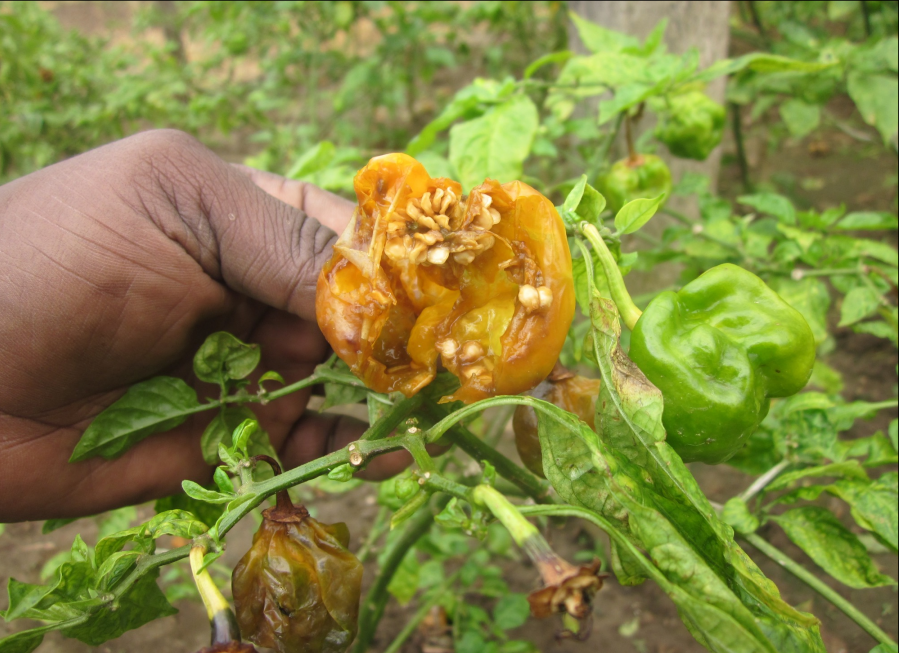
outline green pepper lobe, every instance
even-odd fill
[[[767,413],[770,398],[790,396],[802,389],[810,376],[815,357],[814,338],[805,319],[755,275],[735,265],[723,264],[709,270],[678,292],[663,292],[653,300],[634,326],[629,355],[651,382],[661,390],[664,398],[663,423],[667,432],[667,440],[686,462],[697,461],[714,464],[727,460],[739,450]]]
[[[668,110],[662,113],[654,133],[656,137],[666,145],[672,154],[679,157],[700,160],[705,160],[714,148],[721,142],[726,115],[725,108],[699,91],[693,91],[671,97],[668,101]]]
[[[617,161],[608,172],[597,179],[597,188],[605,197],[611,210],[616,213],[628,202],[640,198],[654,198],[664,193],[669,195],[672,187],[671,175],[668,167],[662,159],[657,156],[649,154],[637,154],[637,155]]]

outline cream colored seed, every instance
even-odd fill
[[[457,263],[463,265],[467,265],[471,264],[474,260],[476,256],[475,252],[469,251],[465,251],[453,255],[454,259]]]
[[[423,263],[426,259],[428,250],[428,246],[424,243],[420,241],[415,241],[409,254],[409,262],[415,265]]]
[[[406,254],[406,247],[401,237],[396,237],[387,241],[384,251],[389,258],[395,261],[403,260]]]
[[[495,242],[495,237],[491,234],[487,233],[482,236],[479,240],[479,248],[483,251],[490,249],[494,246]]]
[[[388,228],[387,231],[389,235],[403,235],[406,231],[406,226],[405,222],[401,221],[395,221],[388,224]]]
[[[493,208],[488,208],[488,211],[492,218],[492,221],[494,225],[499,223],[501,219],[501,215],[500,215],[499,211]]]
[[[481,365],[473,365],[463,369],[462,374],[467,380],[476,375],[480,377],[481,376],[487,374],[487,371],[485,367]]]
[[[461,357],[463,361],[470,362],[483,357],[485,353],[484,347],[478,341],[467,341],[462,346]]]
[[[438,230],[439,226],[436,221],[432,218],[427,216],[423,216],[417,220],[418,224],[427,228],[431,230]]]
[[[432,206],[435,210],[435,212],[439,212],[439,207],[441,204],[444,194],[444,190],[439,188],[434,191],[431,202]]]
[[[427,245],[430,246],[443,241],[443,236],[438,230],[432,230],[425,233],[417,233],[412,237],[416,240],[423,242]]]
[[[439,213],[446,214],[449,207],[456,199],[454,194],[451,190],[447,190],[441,203]]]
[[[493,218],[488,209],[486,208],[481,208],[477,216],[473,221],[473,226],[474,226],[482,230],[488,230],[492,228],[493,224]]]
[[[518,300],[525,308],[529,313],[540,307],[540,296],[538,290],[531,285],[525,284],[520,287],[518,295]]]
[[[485,195],[481,195],[481,203],[482,205],[485,209],[491,206],[492,202],[492,197],[489,195],[483,194]]]
[[[408,215],[416,221],[420,220],[423,215],[422,211],[417,207],[415,205],[413,200],[410,200],[407,204],[406,211]]]
[[[433,218],[440,228],[448,230],[450,229],[448,217],[444,214],[435,214],[434,218]]]
[[[458,342],[452,338],[448,338],[436,344],[436,348],[441,354],[445,360],[452,359],[456,354],[459,348]]]
[[[434,212],[431,203],[431,193],[425,193],[421,199],[421,207],[423,212],[428,215],[433,215]]]
[[[449,249],[446,247],[439,246],[437,247],[433,247],[428,250],[427,258],[428,262],[434,265],[443,265],[448,260],[449,254]]]
[[[537,290],[539,297],[539,302],[540,308],[548,308],[552,305],[553,299],[553,294],[551,289],[547,286],[540,286]]]

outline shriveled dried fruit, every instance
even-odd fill
[[[445,178],[432,179],[422,165],[405,154],[390,154],[373,159],[356,176],[354,183],[359,205],[353,219],[336,244],[334,256],[324,268],[318,282],[316,306],[319,325],[334,350],[369,387],[380,392],[400,391],[410,397],[429,383],[436,374],[438,360],[460,380],[462,387],[446,400],[474,401],[497,394],[516,394],[534,387],[553,369],[575,310],[571,262],[564,226],[550,201],[521,181],[502,184],[489,179],[463,197],[459,183]]]
[[[557,366],[546,380],[533,389],[529,394],[534,397],[548,401],[574,414],[594,429],[595,411],[595,404],[601,385],[601,380],[588,378],[574,374],[561,366]],[[516,445],[521,460],[529,470],[541,477],[545,477],[542,458],[542,451],[538,434],[538,417],[534,409],[528,406],[521,405],[516,408],[513,419],[513,427]]]
[[[254,538],[252,546],[232,572],[232,590],[242,636],[260,646],[272,648],[280,653],[343,653],[356,635],[363,566],[348,549],[349,533],[344,523],[325,525],[312,518],[303,506],[294,506],[285,491],[278,494],[276,507],[263,511],[263,521]]]

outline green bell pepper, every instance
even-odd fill
[[[731,263],[713,267],[677,292],[660,292],[641,313],[629,296],[616,263],[596,230],[587,236],[600,257],[615,302],[625,323],[632,329],[629,357],[662,393],[664,401],[663,422],[669,443],[686,462],[699,461],[711,464],[723,463],[741,448],[768,412],[770,398],[791,396],[802,389],[810,377],[815,358],[815,339],[805,319],[755,275]]]
[[[664,143],[672,154],[679,157],[700,160],[705,160],[711,152],[722,140],[726,114],[724,107],[712,100],[701,91],[692,91],[668,98],[666,109],[660,113],[659,120],[654,133],[659,140]]]
[[[616,214],[626,202],[641,198],[654,198],[663,193],[670,194],[672,187],[671,173],[667,165],[659,156],[647,154],[638,154],[633,157],[628,157],[613,164],[610,170],[597,178],[597,188],[605,197],[611,210]]]

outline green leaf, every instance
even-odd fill
[[[760,524],[759,520],[749,509],[746,501],[739,497],[733,497],[725,503],[722,513],[722,519],[736,531],[743,534],[750,534],[754,532],[759,528]]]
[[[635,37],[608,29],[583,18],[573,11],[569,11],[569,16],[576,29],[581,40],[587,50],[594,53],[609,52],[618,52],[625,48],[639,49],[641,45],[640,41]]]
[[[803,316],[811,329],[815,339],[816,344],[820,345],[826,340],[829,334],[828,330],[827,317],[831,302],[830,293],[827,286],[821,279],[813,277],[806,277],[797,281],[793,279],[784,277],[775,277],[769,281],[769,286],[785,301]]]
[[[367,388],[337,383],[326,382],[324,385],[325,399],[321,407],[322,412],[334,406],[355,404],[360,402],[366,398],[369,392]]]
[[[494,622],[496,626],[503,630],[509,630],[523,625],[528,619],[530,612],[530,606],[526,596],[522,594],[514,593],[510,593],[500,598],[497,602],[494,608],[493,613]]]
[[[556,63],[563,63],[575,55],[573,53],[564,49],[563,51],[553,52],[540,57],[527,66],[523,74],[523,79],[529,79],[541,68],[546,65]]]
[[[233,433],[233,447],[236,451],[240,451],[247,454],[251,439],[260,429],[258,421],[254,418],[248,418],[240,423]]]
[[[271,381],[275,381],[284,386],[285,381],[281,374],[275,371],[271,370],[266,372],[258,379],[257,383],[261,386],[264,382]]]
[[[188,539],[192,539],[208,530],[207,526],[190,512],[178,509],[174,509],[157,514],[145,524],[150,536],[155,539],[164,535],[169,535]]]
[[[450,102],[444,108],[438,116],[422,129],[420,133],[407,145],[406,152],[413,157],[429,149],[434,142],[438,133],[448,128],[457,120],[461,118],[473,118],[482,114],[490,104],[502,101],[510,95],[516,87],[516,82],[511,77],[501,81],[478,78],[471,84],[459,90]]]
[[[286,176],[291,179],[302,179],[328,167],[331,162],[334,158],[336,151],[334,144],[328,141],[321,141],[304,152],[298,158],[288,172]]]
[[[234,487],[224,468],[220,467],[216,467],[214,474],[214,482],[221,492],[228,494],[234,492]]]
[[[848,461],[810,467],[782,474],[767,486],[766,491],[776,491],[790,488],[793,484],[802,479],[826,477],[851,478],[868,481],[868,475],[857,460]]]
[[[196,392],[181,379],[161,376],[153,378],[130,387],[122,397],[98,415],[83,433],[70,458],[70,462],[76,462],[97,456],[109,459],[118,457],[128,449],[150,435],[172,429],[181,424],[190,416],[201,409]]]
[[[848,480],[838,481],[827,491],[840,497],[850,505],[853,517],[857,524],[877,535],[880,540],[895,553],[899,547],[899,538],[897,534],[899,527],[896,507],[899,502],[899,490],[897,490],[897,472],[887,472],[873,482],[866,481]]]
[[[255,369],[261,359],[261,352],[258,345],[244,343],[230,333],[224,332],[217,332],[208,336],[195,355],[193,363],[194,372],[200,380],[225,387],[229,381],[244,379]]]
[[[774,193],[756,193],[758,194],[740,196],[736,199],[740,203],[751,207],[762,213],[774,216],[785,223],[791,225],[796,224],[796,212],[790,200],[782,195]]]
[[[843,299],[842,304],[840,309],[841,313],[838,325],[840,327],[848,326],[856,323],[874,313],[879,305],[879,297],[876,292],[867,286],[858,286],[849,291]]]
[[[344,482],[352,480],[355,469],[352,465],[345,463],[334,468],[328,473],[327,478],[333,481]]]
[[[45,634],[54,630],[77,624],[87,620],[88,615],[80,615],[64,622],[58,622],[12,634],[0,640],[0,653],[30,653],[36,649],[42,642]]]
[[[517,95],[495,107],[479,118],[455,125],[450,132],[449,158],[459,175],[464,191],[470,190],[488,178],[495,179],[502,183],[519,179],[522,174],[522,164],[529,154],[538,126],[538,114],[536,106],[527,96]]]
[[[212,527],[224,511],[225,506],[220,504],[211,504],[207,502],[194,499],[186,494],[180,493],[172,496],[157,500],[154,506],[155,512],[160,513],[177,509],[191,514],[208,527]]]
[[[389,583],[387,588],[390,594],[394,596],[401,605],[406,605],[414,596],[418,590],[419,580],[419,571],[420,567],[414,550],[410,550],[403,559]]]
[[[656,197],[651,199],[640,198],[627,202],[616,214],[614,222],[617,232],[621,234],[631,234],[638,230],[652,218],[668,195],[664,193]]]
[[[780,115],[787,127],[791,135],[795,138],[803,138],[817,128],[820,124],[820,106],[816,104],[810,104],[798,98],[793,98],[784,102],[780,107]]]
[[[830,575],[844,584],[857,589],[896,584],[893,580],[878,571],[862,543],[828,510],[815,506],[806,506],[792,509],[780,515],[770,518],[782,527],[790,539]]]
[[[201,438],[201,448],[205,462],[210,465],[216,465],[219,461],[219,446],[232,447],[232,434],[239,425],[246,420],[255,420],[255,415],[249,407],[241,405],[222,407],[219,412],[205,429]]]
[[[773,73],[778,72],[815,73],[836,66],[838,62],[806,62],[782,56],[759,52],[754,52],[735,59],[722,59],[691,77],[689,81],[707,82],[724,75],[729,75],[747,69],[757,72]]]
[[[847,91],[855,103],[863,119],[879,131],[886,144],[896,133],[899,128],[899,81],[895,75],[871,74],[859,71],[852,71],[847,76]]]
[[[894,450],[899,451],[899,419],[894,419],[890,422],[889,429],[889,436]]]
[[[818,359],[814,363],[812,374],[809,380],[809,386],[817,387],[825,391],[830,394],[838,394],[843,390],[844,386],[843,377],[837,370]],[[815,327],[812,327],[813,333],[816,333]]]
[[[127,631],[139,627],[156,619],[176,614],[177,610],[169,604],[156,582],[159,573],[158,568],[144,575],[123,595],[117,599],[115,606],[109,605],[92,614],[84,623],[61,629],[64,635],[72,637],[92,646],[97,646],[111,639],[117,638]]]
[[[841,230],[890,230],[899,228],[899,218],[891,213],[879,211],[868,211],[864,212],[851,212],[834,225],[834,229]]]
[[[199,501],[211,503],[227,503],[234,499],[234,495],[230,494],[224,494],[214,491],[205,489],[194,481],[184,480],[181,487],[188,496]]]

